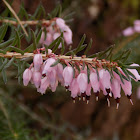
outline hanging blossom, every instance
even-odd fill
[[[70,27],[66,25],[65,21],[61,18],[55,18],[49,21],[51,22],[48,24],[43,25],[46,27],[42,28],[43,30],[40,41],[40,44],[45,45],[50,45],[52,42],[53,41],[61,35],[62,32],[63,34],[64,40],[67,45],[73,44],[72,43],[72,32],[70,28],[68,28]],[[62,46],[60,43],[59,48],[63,47]]]
[[[130,36],[134,34],[135,33],[140,33],[140,20],[135,20],[134,22],[134,26],[133,27],[129,27],[123,30],[123,32],[122,32],[124,36]]]
[[[52,90],[52,92],[55,92],[57,87],[59,83],[71,92],[71,96],[74,102],[75,102],[76,98],[82,99],[88,103],[89,103],[90,98],[91,94],[95,94],[96,98],[96,100],[98,100],[100,91],[102,91],[103,95],[107,98],[108,106],[110,106],[110,98],[113,96],[117,103],[117,109],[118,109],[121,96],[121,88],[122,88],[125,94],[132,104],[133,104],[132,100],[131,99],[132,90],[131,79],[135,79],[133,80],[138,81],[140,80],[140,76],[136,69],[127,69],[127,71],[131,72],[131,76],[132,75],[130,80],[123,79],[123,82],[122,80],[117,72],[114,71],[110,72],[112,68],[116,68],[121,75],[127,77],[121,68],[122,67],[119,67],[117,63],[104,60],[98,60],[94,58],[91,63],[81,61],[73,61],[71,57],[69,57],[69,60],[61,59],[60,57],[60,63],[56,63],[58,59],[58,55],[56,55],[50,50],[48,50],[48,54],[46,54],[46,58],[47,59],[43,60],[42,56],[38,50],[38,53],[34,55],[33,62],[30,67],[25,70],[23,74],[23,82],[24,86],[26,86],[31,82],[38,89],[36,90],[42,94],[46,94],[45,93],[48,88]],[[130,65],[131,66],[138,66],[140,65],[134,64]],[[105,68],[107,67],[108,69]]]

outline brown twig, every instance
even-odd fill
[[[99,64],[102,66],[104,64],[106,64],[111,67],[117,66],[117,63],[107,61],[103,61],[103,62],[100,60],[93,61],[96,59],[90,58],[86,58],[73,56],[75,57],[71,58],[71,56],[59,55],[53,55],[56,59],[65,60],[69,62],[69,61],[82,62],[93,64],[93,65],[98,63]],[[27,58],[31,58],[29,57],[33,58],[35,54],[33,53],[24,53],[24,55],[20,54],[21,53],[11,52],[7,52],[6,54],[0,53],[0,57],[9,58],[15,57],[15,58],[20,59]],[[47,57],[46,54],[42,54],[42,56],[44,60],[48,59],[49,55]]]
[[[50,24],[50,20],[47,20],[43,19],[41,20],[34,20],[24,21],[20,21],[20,22],[23,26],[24,24],[31,25],[36,25],[40,23],[45,25],[49,25]],[[18,25],[19,24],[18,21],[16,21],[5,19],[0,19],[0,22],[3,23],[9,23],[14,25]]]

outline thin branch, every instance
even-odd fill
[[[57,59],[69,61],[77,61],[83,63],[83,62],[87,63],[94,64],[98,63],[99,65],[106,64],[106,63],[110,65],[111,67],[116,66],[117,66],[117,63],[108,61],[103,61],[103,62],[100,60],[96,60],[96,59],[94,60],[93,58],[89,58],[77,57],[76,56],[74,57],[62,55],[52,55]],[[35,54],[33,53],[24,53],[24,55],[20,54],[21,53],[11,52],[7,52],[6,54],[0,53],[0,57],[9,58],[10,58],[14,57],[18,59],[29,58],[33,58]],[[49,58],[47,57],[51,57],[51,55],[41,54],[43,59],[45,60]]]
[[[21,26],[21,27],[25,33],[26,36],[28,36],[28,34],[26,30],[22,24],[19,18],[13,9],[6,0],[3,0],[3,1],[5,4],[9,9],[17,20],[18,22]]]
[[[42,24],[49,25],[50,24],[50,20],[46,20],[44,19],[42,20],[34,20],[24,21],[20,21],[20,22],[23,26],[24,24],[31,25],[36,25],[40,23]],[[3,23],[9,23],[15,25],[17,25],[20,24],[16,21],[5,19],[0,19],[0,22]]]

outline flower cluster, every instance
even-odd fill
[[[68,46],[69,45],[72,44],[72,32],[70,28],[68,28],[70,27],[66,25],[64,20],[60,18],[55,18],[52,20],[50,20],[50,24],[44,25],[45,27],[43,28],[44,32],[43,30],[41,37],[40,42],[43,46],[44,44],[46,45],[50,45],[52,42],[54,40],[60,36],[62,32],[63,34],[64,40]],[[62,45],[60,43],[59,47],[60,49]]]
[[[135,20],[134,23],[134,27],[129,27],[124,30],[123,31],[123,35],[126,36],[130,36],[134,34],[135,33],[140,33],[140,20]]]
[[[85,62],[82,60],[74,60],[71,58],[69,58],[70,60],[59,59],[60,64],[55,62],[58,60],[58,57],[49,50],[49,53],[47,58],[48,59],[43,61],[42,55],[39,53],[40,54],[35,54],[33,60],[33,64],[31,64],[30,68],[26,69],[23,74],[23,82],[26,87],[30,81],[33,85],[34,84],[37,89],[39,93],[44,94],[48,87],[49,88],[54,92],[55,92],[59,82],[63,86],[68,90],[71,91],[71,96],[74,102],[75,102],[76,97],[82,98],[82,99],[88,103],[92,92],[92,89],[97,101],[101,89],[107,100],[108,104],[109,107],[110,105],[110,97],[114,96],[115,101],[116,100],[117,104],[117,108],[118,108],[121,95],[121,88],[122,88],[125,94],[130,100],[130,101],[133,105],[131,98],[132,90],[131,80],[125,80],[124,78],[122,82],[122,80],[117,72],[113,71],[111,75],[111,68],[115,67],[123,76],[126,76],[122,69],[119,67],[117,63],[104,60],[97,60],[96,58],[92,60],[92,63]],[[134,76],[130,77],[136,81],[140,80],[140,76],[136,69],[126,69]],[[133,64],[130,66],[138,66],[137,64]],[[104,68],[104,66],[108,67],[109,68]]]

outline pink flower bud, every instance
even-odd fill
[[[45,64],[42,74],[47,74],[49,72],[53,69],[54,69],[54,67],[50,67],[56,60],[52,58],[50,58],[46,60],[45,63]]]
[[[121,96],[120,91],[121,93],[121,88],[120,83],[117,79],[113,78],[112,81],[111,87],[112,91],[113,94],[115,99],[122,97]]]
[[[65,26],[64,31],[64,39],[67,44],[68,45],[72,44],[72,33],[71,29],[67,26]]]
[[[135,77],[137,79],[134,79],[131,75],[131,78],[135,80],[137,82],[139,79],[140,81],[140,76],[137,70],[135,69],[128,69]],[[137,64],[131,64],[133,65],[129,65],[132,66],[140,66]]]
[[[50,45],[52,43],[53,39],[52,34],[48,32],[46,34],[46,38],[43,44],[48,45]],[[44,36],[45,36],[45,35],[44,34]]]
[[[41,81],[41,77],[42,77],[40,72],[34,71],[33,74],[33,82],[36,88],[38,88],[40,85]]]
[[[102,88],[103,92],[106,90],[107,93],[110,93],[111,86],[110,79],[110,77],[111,79],[110,74],[107,70],[103,69],[99,71],[99,75],[100,83],[101,84],[100,87]],[[104,94],[105,94],[106,93],[104,93]]]
[[[57,26],[61,29],[63,29],[65,26],[65,21],[61,18],[57,18],[56,21]]]
[[[135,25],[134,27],[134,31],[138,33],[140,33],[140,25]]]
[[[131,81],[128,81],[124,79],[123,78],[124,84],[121,82],[121,86],[126,96],[131,96],[132,92],[132,88]]]
[[[72,81],[71,86],[70,84],[71,97],[73,98],[77,97],[77,96],[79,92],[79,87],[77,81],[77,79],[75,77]]]
[[[54,85],[50,85],[50,87],[53,93],[54,92],[55,92],[58,85],[58,82],[57,79]]]
[[[68,66],[64,68],[63,73],[64,83],[65,87],[69,87],[73,79],[73,68],[70,66]]]
[[[80,92],[81,93],[85,93],[87,88],[88,83],[87,78],[87,74],[83,73],[80,73],[77,78],[77,82],[79,86]]]
[[[123,31],[123,35],[126,36],[132,36],[130,35],[134,34],[134,29],[131,27],[129,27],[124,30]]]
[[[140,25],[140,20],[135,20],[134,23],[134,25]]]
[[[94,93],[100,92],[100,84],[98,80],[97,73],[93,72],[90,74],[90,82],[94,92],[96,92]]]
[[[52,50],[50,49],[48,49],[48,54],[51,54],[52,52]]]
[[[60,33],[54,33],[53,37],[54,41],[56,39],[60,36]],[[57,47],[59,48],[63,47],[62,46],[61,42],[60,45]]]
[[[54,69],[48,73],[48,77],[50,85],[53,86],[55,85],[57,79],[56,78],[56,70]]]
[[[34,69],[35,71],[39,71],[41,66],[43,62],[42,55],[40,54],[35,54],[33,61],[34,65]]]
[[[49,85],[49,81],[47,77],[43,77],[45,78],[41,79],[41,82],[40,87],[38,91],[42,94],[44,94]]]
[[[39,43],[42,44],[50,45],[53,40],[52,35],[50,32],[47,32],[46,35],[46,39],[45,36],[45,32],[42,32],[42,33]]]
[[[27,86],[30,80],[31,80],[32,74],[31,70],[30,69],[26,69],[23,74],[23,82],[24,86]]]

